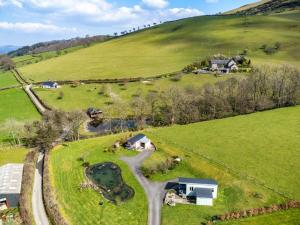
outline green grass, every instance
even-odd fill
[[[205,16],[192,18],[164,24],[150,29],[118,38],[83,49],[77,51],[60,57],[54,58],[38,63],[22,67],[21,71],[27,78],[35,81],[93,79],[135,77],[146,77],[180,70],[186,65],[198,59],[214,54],[221,53],[229,55],[234,55],[240,53],[245,49],[249,50],[248,55],[254,64],[270,64],[287,63],[295,65],[299,67],[300,53],[300,49],[299,44],[300,34],[297,30],[300,12],[265,16],[252,16],[247,18],[248,22],[246,25],[243,17],[237,16]],[[281,50],[272,55],[267,55],[259,48],[264,44],[272,45],[277,42],[281,42],[282,46]]]
[[[243,178],[251,177],[269,187],[294,199],[300,199],[300,166],[299,162],[300,158],[300,154],[298,146],[300,146],[300,107],[286,108],[224,119],[167,128],[161,128],[149,133],[163,142],[180,149],[186,154],[194,154],[201,158],[205,157],[211,162],[227,168],[238,174]]]
[[[0,88],[9,87],[9,86],[18,85],[18,82],[17,81],[11,72],[5,72],[0,70]]]
[[[118,159],[122,155],[132,155],[133,153],[124,150],[115,154],[104,152],[105,148],[112,145],[119,136],[108,136],[105,137],[71,143],[64,147],[60,146],[51,152],[50,161],[50,174],[52,174],[52,182],[55,188],[55,192],[61,209],[63,214],[73,225],[95,224],[116,225],[142,225],[146,224],[147,218],[147,202],[146,197],[142,189],[125,163]],[[135,196],[131,199],[119,205],[115,205],[107,201],[99,194],[91,189],[80,191],[79,186],[84,180],[84,168],[81,166],[82,162],[78,161],[78,157],[83,157],[92,164],[104,162],[113,162],[120,166],[124,182],[135,189]],[[101,207],[99,204],[100,200],[105,202]]]
[[[7,120],[12,119],[24,123],[32,121],[40,118],[40,116],[38,112],[31,102],[30,100],[24,91],[20,88],[16,88],[16,89],[5,90],[0,92],[0,106],[1,104],[0,111],[0,143],[4,141],[8,138],[8,132],[5,127],[4,125]]]
[[[5,148],[0,146],[0,166],[4,165],[8,163],[21,163],[24,161],[25,157],[28,152],[28,150],[24,148],[18,147],[9,147],[11,148],[5,147]]]
[[[112,92],[120,98],[124,102],[129,102],[136,93],[140,90],[142,95],[146,96],[149,91],[157,91],[164,90],[174,85],[185,87],[191,87],[198,88],[202,86],[207,83],[213,83],[227,79],[231,77],[240,76],[237,74],[225,76],[220,77],[216,77],[212,75],[186,75],[182,77],[180,81],[175,82],[170,80],[170,78],[166,78],[145,83],[146,82],[141,82],[127,83],[124,87],[117,84],[90,84],[80,85],[74,89],[69,85],[65,85],[58,89],[49,90],[49,89],[36,88],[35,90],[39,97],[47,103],[51,107],[68,111],[75,110],[86,110],[89,106],[98,107],[102,109],[104,108],[108,102],[112,102],[112,97],[109,96],[99,95],[100,88],[104,85],[111,88]],[[58,99],[60,92],[64,92],[64,99]]]
[[[143,132],[158,146],[158,151],[143,163],[145,167],[152,167],[163,161],[169,156],[179,155],[184,161],[175,169],[163,174],[159,173],[151,177],[152,180],[167,180],[182,176],[187,177],[212,178],[217,180],[219,184],[219,193],[213,207],[207,207],[188,205],[178,205],[174,207],[163,206],[163,225],[192,224],[199,224],[214,215],[230,211],[263,206],[285,201],[277,192],[281,192],[293,199],[299,199],[300,194],[299,189],[300,167],[299,163],[300,157],[299,153],[300,139],[300,120],[299,116],[300,107],[292,107],[230,118],[199,123],[189,125],[155,129]],[[271,188],[270,190],[261,185],[261,183]],[[256,179],[250,179],[249,176]]]
[[[300,210],[298,209],[291,209],[293,210],[284,211],[266,215],[250,218],[233,221],[227,222],[223,222],[217,224],[221,225],[299,225],[300,217]]]

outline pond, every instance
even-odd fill
[[[134,196],[134,190],[123,181],[121,174],[121,170],[119,166],[111,162],[107,162],[103,163],[96,164],[91,166],[86,169],[86,173],[87,177],[101,189],[105,198],[115,203],[118,201],[122,201],[123,202],[130,199]]]

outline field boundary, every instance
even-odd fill
[[[75,84],[82,83],[89,84],[98,83],[102,84],[109,83],[127,83],[144,81],[155,80],[172,77],[177,75],[181,73],[183,71],[175,71],[177,72],[172,72],[164,74],[146,77],[127,78],[123,78],[117,79],[119,78],[113,79],[98,79],[78,80],[60,80],[52,81],[57,83],[60,85]],[[36,85],[40,85],[45,81],[40,81],[42,82],[33,82],[32,84]]]
[[[22,86],[20,85],[13,85],[11,86],[0,88],[0,91],[9,90],[10,89],[14,89]]]

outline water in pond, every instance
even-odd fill
[[[90,179],[103,191],[104,197],[111,201],[115,202],[118,200],[125,201],[133,197],[134,195],[134,190],[123,181],[121,174],[121,170],[118,165],[115,164],[110,162],[106,162],[104,163],[96,164],[91,166],[86,170],[86,174],[89,179]]]

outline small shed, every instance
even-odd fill
[[[127,140],[126,144],[126,148],[132,150],[132,149],[139,150],[150,150],[152,147],[151,141],[143,134],[139,134]]]
[[[58,88],[58,83],[50,81],[46,81],[48,82],[43,82],[42,84],[42,88],[49,89],[54,89]]]
[[[18,207],[19,203],[19,199],[21,191],[21,187],[23,170],[23,164],[7,164],[5,165],[0,167],[0,197],[2,204],[6,203],[7,208],[14,207]]]
[[[90,118],[94,119],[92,118],[97,118],[99,115],[103,113],[100,109],[96,109],[96,108],[91,107],[87,109],[87,114]]]

